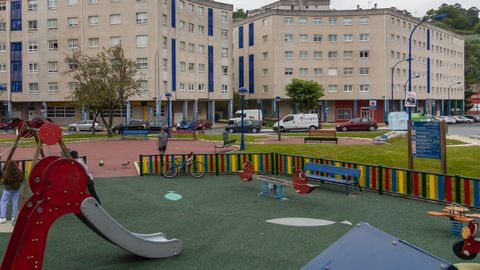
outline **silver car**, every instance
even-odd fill
[[[68,130],[73,131],[78,131],[76,130],[83,131],[93,131],[93,127],[92,126],[93,120],[83,120],[76,123],[71,123],[73,124],[68,125]],[[97,121],[95,124],[95,129],[96,131],[100,131],[104,129]]]

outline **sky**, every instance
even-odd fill
[[[453,4],[458,3],[467,9],[473,6],[480,8],[480,1],[476,0],[455,0],[453,1],[447,0],[378,0],[330,0],[330,5],[331,9],[343,10],[346,9],[356,9],[357,4],[363,9],[372,8],[374,3],[378,4],[377,8],[384,8],[395,7],[402,10],[406,10],[412,13],[416,17],[421,17],[430,9],[439,7],[442,3]],[[217,0],[215,1],[226,3],[233,4],[235,10],[242,8],[245,10],[255,9],[273,2],[276,2],[276,0]]]

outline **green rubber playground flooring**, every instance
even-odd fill
[[[96,180],[96,187],[105,209],[121,224],[133,232],[144,233],[164,232],[168,238],[177,238],[183,241],[183,252],[178,256],[166,259],[150,260],[142,259],[129,254],[99,237],[72,215],[65,216],[56,221],[49,234],[43,269],[250,269],[299,269],[347,232],[352,226],[337,223],[347,220],[355,224],[363,221],[453,263],[460,262],[451,251],[451,246],[457,239],[450,234],[450,223],[448,218],[427,216],[426,211],[442,209],[442,205],[386,195],[380,195],[367,191],[348,196],[344,196],[344,188],[325,183],[309,195],[298,195],[290,187],[286,191],[286,196],[289,200],[280,202],[274,199],[257,195],[261,189],[261,182],[242,182],[235,176],[207,176],[199,180],[186,176],[178,176],[174,179],[166,179],[159,177],[131,177],[100,179]],[[320,227],[293,227],[267,223],[266,220],[287,217],[302,217],[322,219],[338,222],[332,225]],[[165,200],[164,195],[169,191],[175,191],[184,197],[178,201]],[[9,239],[10,234],[0,234],[0,249],[3,254]]]

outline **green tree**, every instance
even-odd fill
[[[248,17],[248,14],[243,10],[245,9],[237,9],[237,10],[233,12],[233,19],[236,20],[244,19]]]
[[[324,95],[324,91],[321,85],[316,82],[312,80],[308,81],[295,78],[286,87],[286,95],[290,97],[292,102],[299,105],[302,111],[308,110],[317,107],[318,100]]]
[[[78,107],[90,109],[94,115],[94,123],[99,116],[107,129],[108,136],[112,138],[113,113],[115,109],[123,106],[127,99],[136,95],[141,95],[140,84],[142,76],[138,69],[135,61],[125,57],[122,47],[119,45],[106,49],[94,56],[85,55],[77,50],[70,55],[66,56],[65,61],[68,65],[73,65],[77,67],[68,71],[74,81],[78,83],[78,87],[68,99]]]

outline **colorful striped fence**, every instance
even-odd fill
[[[18,160],[20,161],[15,161],[22,172],[24,176],[24,179],[28,179],[30,171],[31,171],[33,161],[31,160]],[[0,164],[1,168],[3,169],[5,161],[1,161]]]
[[[195,155],[195,159],[204,163],[209,174],[231,174],[241,170],[242,163],[247,160],[251,161],[257,173],[292,175],[296,169],[303,169],[305,163],[312,162],[322,164],[355,168],[360,170],[359,182],[362,187],[382,193],[388,193],[443,202],[457,202],[468,206],[480,208],[480,179],[471,178],[457,175],[447,175],[390,167],[385,167],[381,165],[373,165],[318,158],[272,153],[228,153],[224,154],[205,154]],[[162,157],[158,155],[140,155],[140,175],[160,175],[161,167],[165,162],[178,158],[185,159],[187,155],[167,155]],[[332,177],[343,178],[339,175],[328,175]]]

